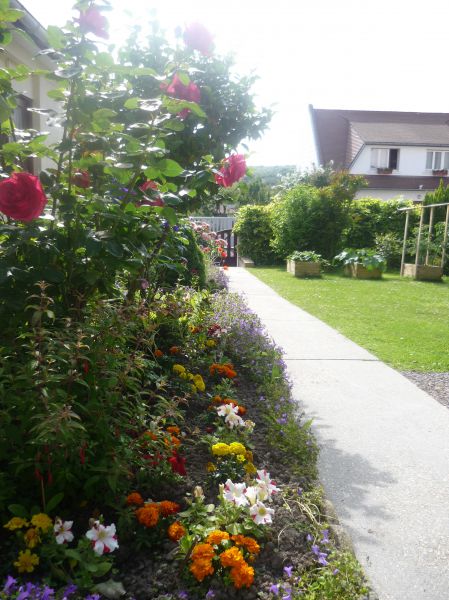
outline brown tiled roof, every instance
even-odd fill
[[[367,111],[316,109],[310,106],[311,115],[319,163],[324,165],[332,160],[337,168],[347,168],[355,156],[357,145],[354,141],[354,130],[364,142],[377,143],[387,143],[386,137],[398,137],[398,140],[388,140],[388,143],[397,144],[449,145],[449,113],[428,113],[384,111]],[[377,130],[381,138],[371,139]],[[411,141],[416,134],[415,142]],[[437,131],[443,126],[441,133]]]
[[[425,192],[434,190],[438,187],[441,179],[445,182],[446,186],[449,182],[449,177],[421,176],[406,176],[384,175],[365,175],[364,177],[368,182],[368,188],[382,190],[386,189],[399,190],[417,190],[421,189]]]

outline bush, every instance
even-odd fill
[[[275,256],[270,246],[270,242],[273,236],[269,207],[260,205],[248,205],[243,207],[238,211],[234,231],[238,236],[238,251],[239,255],[250,258],[258,265],[269,264],[275,262]]]
[[[375,245],[376,251],[386,260],[388,268],[399,268],[401,263],[402,249],[402,241],[398,236],[393,233],[387,233],[383,234],[375,234]]]
[[[344,230],[342,240],[344,246],[353,247],[375,247],[376,241],[376,235],[387,234],[391,234],[395,236],[400,240],[403,236],[405,217],[404,211],[399,211],[400,208],[413,205],[411,201],[395,200],[385,201],[374,199],[361,199],[352,203],[349,213],[349,226]],[[418,222],[419,216],[418,211],[411,211],[410,216],[410,227],[412,227]]]

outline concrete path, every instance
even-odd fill
[[[351,537],[357,555],[381,600],[449,600],[449,411],[403,376],[325,324],[282,298],[248,271],[240,268],[228,270],[231,291],[243,293],[251,309],[256,312],[277,344],[284,348],[287,367],[294,384],[294,394],[308,415],[314,418],[315,430],[321,449],[319,464],[320,476],[329,499],[333,502],[341,522]]]

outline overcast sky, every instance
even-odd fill
[[[235,56],[239,73],[245,74],[254,69],[260,78],[255,88],[258,104],[274,107],[277,113],[262,140],[250,143],[251,156],[249,162],[254,165],[296,164],[304,168],[316,160],[308,107],[327,108],[432,112],[449,112],[448,78],[447,74],[449,5],[448,0],[435,0],[428,4],[414,0],[278,0],[220,0],[168,0],[111,0],[114,9],[109,18],[112,41],[124,39],[126,24],[137,21],[144,25],[151,9],[156,9],[161,23],[168,29],[194,21],[200,21],[214,34],[217,53],[232,52]],[[71,15],[72,0],[20,0],[43,25],[62,25]]]

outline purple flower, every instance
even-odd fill
[[[7,595],[10,591],[14,591],[14,589],[17,583],[16,579],[9,575],[8,574],[3,590]]]
[[[320,549],[318,545],[314,544],[315,545],[312,545],[311,549],[314,554],[318,556],[320,553]]]
[[[304,488],[298,487],[297,492],[299,496],[302,496],[304,490],[302,489]],[[308,535],[307,537],[309,537]]]
[[[292,589],[290,588],[282,590],[287,593],[286,594],[282,596],[282,600],[291,600],[291,597]]]
[[[178,598],[181,600],[188,600],[188,595],[186,591],[179,591],[178,594]]]
[[[321,543],[325,544],[330,543],[329,536],[329,530],[326,529],[321,532],[323,537],[322,536],[322,541]]]
[[[65,589],[63,593],[63,599],[68,597],[76,592],[78,588],[75,584],[69,584]]]
[[[284,572],[288,577],[292,577],[292,573],[293,567],[292,565],[288,566],[285,566],[283,570],[284,570]]]
[[[215,593],[211,588],[207,593],[205,597],[206,600],[209,600],[215,597]]]
[[[319,554],[318,561],[321,565],[326,566],[329,564],[327,560],[327,554],[323,552],[322,552]]]
[[[54,589],[51,588],[47,586],[45,586],[42,592],[42,594],[40,600],[50,600],[54,595]]]
[[[307,534],[307,538],[306,536],[307,541],[311,542],[312,540],[313,542],[313,538],[311,534]]]
[[[280,594],[279,593],[279,585],[277,584],[272,584],[269,589],[270,592],[276,595]]]
[[[99,600],[100,598],[100,594],[90,594],[85,597],[85,600]]]
[[[338,568],[336,568],[335,570],[334,568],[333,575],[336,575],[340,572]]]
[[[24,600],[30,596],[30,592],[27,590],[23,590],[23,586],[19,588],[19,593],[16,598],[16,600]]]

